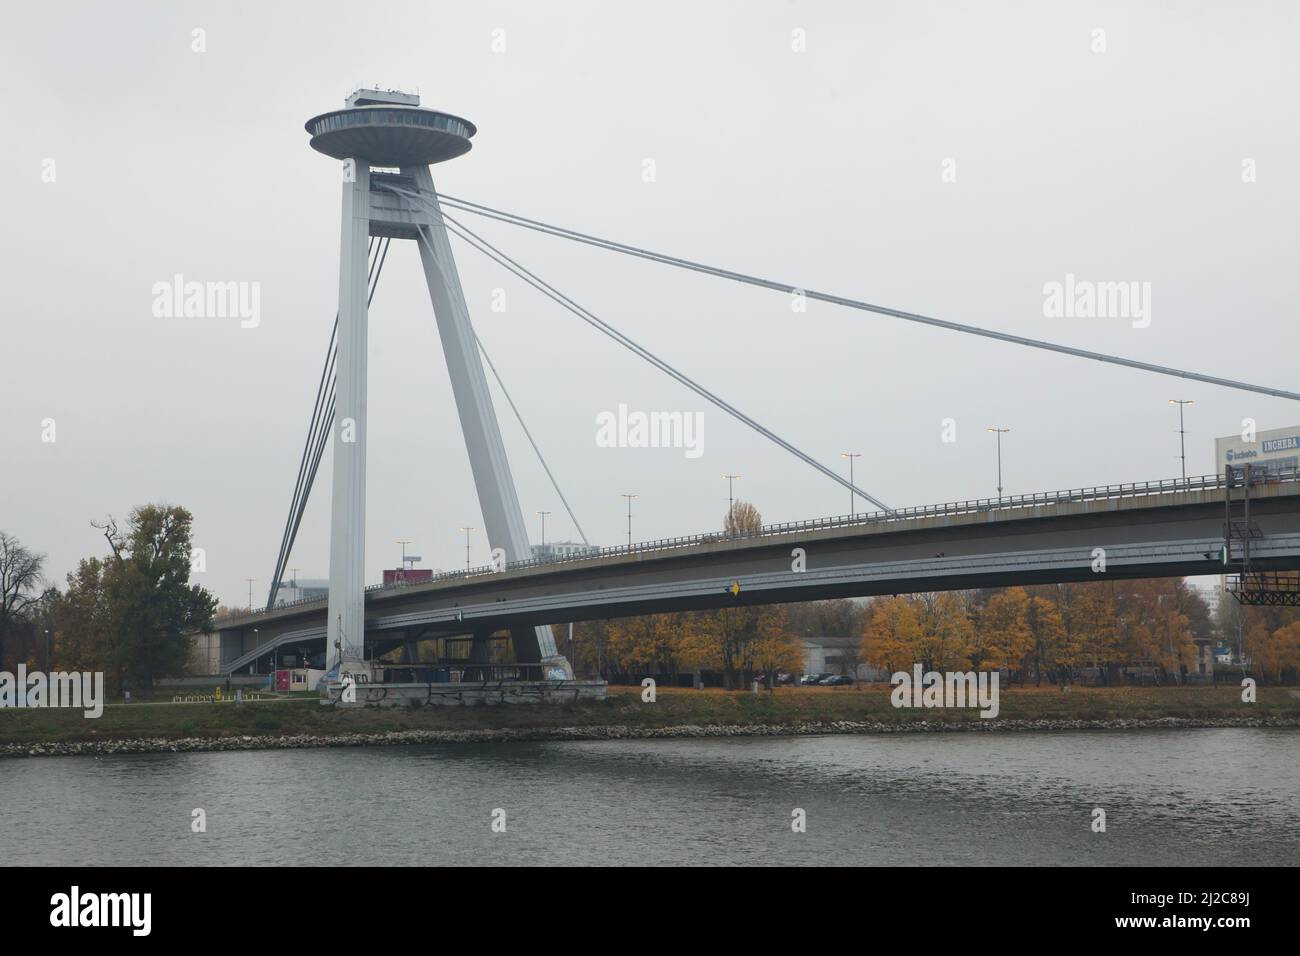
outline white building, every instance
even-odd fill
[[[532,545],[531,549],[533,558],[539,560],[552,560],[573,558],[596,553],[599,547],[572,541],[557,541],[549,542],[544,545]]]
[[[324,599],[328,597],[329,581],[322,579],[297,579],[281,582],[276,594],[276,605],[290,604],[302,600]]]
[[[1217,473],[1222,474],[1227,464],[1238,468],[1248,464],[1268,474],[1300,471],[1300,426],[1296,426],[1255,432],[1254,441],[1246,442],[1240,434],[1215,439],[1215,456]]]
[[[859,680],[870,681],[887,679],[887,674],[864,663],[857,663],[855,676],[852,661],[858,656],[857,650],[861,638],[848,637],[808,636],[799,638],[805,649],[803,673],[808,674],[846,674]]]

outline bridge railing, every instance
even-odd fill
[[[975,499],[901,508],[891,511],[876,511],[765,525],[756,531],[718,532],[659,539],[619,546],[593,547],[583,552],[505,562],[504,571],[571,563],[596,558],[665,551],[714,543],[784,535],[797,532],[894,523],[925,518],[953,516],[982,512],[1007,511],[1075,502],[1110,500],[1182,492],[1223,490],[1227,482],[1222,474],[1153,481],[1124,483],[1027,494]],[[476,578],[497,573],[499,569],[490,564],[459,571],[443,572],[418,581],[404,581],[367,586],[365,592],[406,588],[421,584]],[[1300,482],[1300,470],[1255,476],[1251,483]],[[273,610],[320,602],[323,598],[309,598],[277,605]],[[255,614],[268,613],[267,609],[258,609]]]

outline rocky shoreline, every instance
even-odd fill
[[[597,740],[801,736],[952,732],[1041,732],[1047,731],[1265,727],[1270,728],[1300,728],[1300,717],[1236,718],[1165,718],[975,720],[958,722],[924,721],[895,724],[870,721],[837,721],[796,724],[686,725],[663,727],[605,726],[486,730],[414,730],[358,734],[151,738],[128,738],[107,740],[0,744],[0,757],[23,757],[160,753],[179,753],[336,747]]]

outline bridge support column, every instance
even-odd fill
[[[364,670],[364,595],[367,413],[368,244],[370,231],[369,166],[365,160],[355,160],[355,181],[343,183],[338,321],[336,401],[332,443],[333,469],[326,670],[342,660],[342,671]]]
[[[491,648],[490,643],[495,631],[490,629],[479,629],[472,632],[469,660],[470,665],[482,665],[469,672],[472,681],[487,680],[491,663]]]
[[[419,227],[423,237],[418,243],[486,530],[490,549],[500,549],[508,562],[532,558],[525,526],[464,295],[428,166],[402,168],[437,212],[428,216],[428,224]],[[558,652],[550,626],[515,628],[511,632],[516,658],[521,663],[541,664],[566,679],[573,677],[569,662]]]

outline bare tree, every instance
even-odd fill
[[[724,531],[731,535],[758,533],[762,527],[762,518],[760,513],[754,505],[748,502],[736,500],[724,520]]]
[[[41,572],[45,556],[31,552],[14,537],[0,530],[0,661],[4,660],[5,644],[8,637],[17,631],[18,622],[25,617],[26,613],[40,598],[42,578]]]
[[[860,666],[863,662],[859,639],[854,636],[839,653],[842,667],[847,668],[847,673],[852,679],[854,689],[859,686],[859,676]]]

